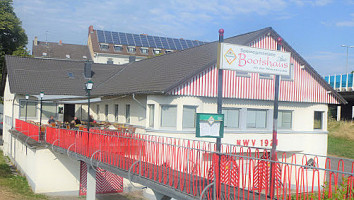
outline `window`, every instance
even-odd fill
[[[314,114],[314,129],[322,129],[323,127],[323,112],[319,111],[315,111]]]
[[[115,115],[114,113],[115,119],[115,121],[118,122],[118,107],[119,109],[118,104],[115,104],[115,113],[114,111]]]
[[[87,59],[87,56],[83,56],[83,59]]]
[[[42,105],[42,113],[44,117],[49,118],[50,118],[50,116],[56,117],[56,104],[54,103],[43,102]]]
[[[223,108],[222,110],[222,114],[224,114],[224,127],[229,128],[239,128],[239,117],[240,109],[228,108]]]
[[[247,128],[266,128],[267,123],[267,112],[266,110],[248,109],[247,112]]]
[[[148,105],[149,111],[149,127],[152,127],[153,129],[154,125],[154,118],[155,106],[154,104],[150,104]]]
[[[33,117],[32,118],[36,117],[37,109],[36,110],[37,106],[37,103],[35,102],[28,101],[27,106],[27,117],[29,118]],[[20,101],[20,117],[21,117],[25,118],[26,116],[26,101]]]
[[[97,122],[98,121],[100,120],[100,118],[99,114],[100,110],[99,105],[96,106]]]
[[[108,121],[109,107],[106,103],[105,108],[105,121]]]
[[[148,48],[142,48],[141,46],[140,50],[141,54],[148,54]]]
[[[267,74],[259,74],[259,78],[264,79],[273,79],[273,75]]]
[[[126,106],[126,123],[130,123],[130,106],[128,103]]]
[[[292,63],[291,62],[289,70],[289,74],[288,76],[284,75],[281,76],[281,80],[289,81],[294,80],[294,64]]]
[[[250,77],[249,73],[248,72],[240,71],[236,71],[236,76],[243,77]]]
[[[168,53],[170,53],[174,51],[172,50],[165,50],[166,55]]]
[[[278,111],[278,128],[281,129],[291,129],[292,127],[292,111]]]
[[[169,105],[161,105],[161,127],[176,127],[177,115],[177,106]]]
[[[127,49],[128,53],[135,53],[136,52],[136,48],[131,46],[128,46]]]
[[[108,58],[107,63],[108,64],[114,64],[113,61],[113,59],[112,58]]]
[[[114,51],[119,52],[123,51],[123,47],[119,45],[115,45],[114,47]]]
[[[109,45],[107,44],[101,44],[99,45],[101,50],[107,51],[109,49]]]
[[[196,111],[196,107],[194,106],[183,106],[183,117],[182,121],[183,125],[183,128],[194,128],[195,126]]]
[[[66,54],[66,58],[69,59],[70,59],[70,55],[68,54]]]
[[[161,49],[154,49],[153,51],[154,55],[160,54],[161,53]]]
[[[44,52],[43,51],[42,56],[47,56],[47,54],[48,53]]]

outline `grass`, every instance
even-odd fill
[[[46,199],[48,198],[44,195],[34,194],[29,185],[25,177],[18,175],[13,174],[10,167],[6,162],[7,158],[3,156],[3,153],[0,149],[0,193],[2,193],[1,197],[8,196],[4,198],[7,199]]]
[[[337,121],[333,119],[330,118],[328,121],[328,129],[329,133],[328,140],[328,154],[341,157],[350,158],[354,159],[354,122],[346,121]]]

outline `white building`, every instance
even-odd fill
[[[99,101],[91,104],[91,112],[97,121],[108,121],[114,123],[126,123],[146,127],[146,132],[153,134],[187,138],[195,138],[195,113],[216,113],[217,107],[216,101],[217,91],[217,71],[216,67],[217,41],[199,46],[119,66],[96,64],[92,64],[94,85],[91,95]],[[281,77],[279,102],[278,145],[279,151],[308,153],[326,155],[327,151],[327,116],[328,104],[346,103],[344,99],[326,83],[310,65],[283,40],[282,51],[291,52],[291,75],[286,77]],[[243,73],[225,70],[223,74],[224,81],[223,86],[224,90],[223,111],[225,115],[225,135],[222,142],[227,143],[261,147],[271,147],[274,88],[274,76],[251,73]],[[41,91],[48,95],[56,95],[53,102],[70,105],[70,102],[63,102],[63,98],[84,99],[86,94],[83,88],[87,80],[83,75],[84,62],[76,61],[48,60],[7,56],[8,79],[5,90],[4,134],[9,134],[6,130],[11,128],[11,120],[24,117],[19,107],[23,106],[24,94],[30,94],[34,99]],[[276,50],[278,34],[271,28],[267,28],[226,39],[224,42]],[[75,115],[83,119],[87,119],[87,104],[82,102],[75,105]],[[30,118],[38,120],[38,112]],[[61,66],[51,71],[53,65]],[[5,146],[10,142],[5,140]],[[68,112],[73,113],[72,107]],[[64,115],[68,110],[64,108]],[[53,110],[54,114],[59,110]]]

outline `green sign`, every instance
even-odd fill
[[[196,137],[200,137],[217,138],[223,138],[224,130],[224,115],[222,114],[201,113],[197,113],[196,128]]]

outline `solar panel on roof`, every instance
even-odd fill
[[[104,32],[106,43],[112,44],[113,43],[112,36],[110,31],[104,31]]]
[[[128,45],[132,46],[136,46],[134,39],[132,35],[133,34],[127,33],[126,33],[128,44]]]
[[[119,35],[120,43],[120,44],[124,45],[128,45],[127,38],[126,39],[126,34],[124,33],[119,32],[118,35]]]
[[[97,35],[99,44],[100,43],[105,43],[106,42],[104,36],[103,31],[99,30],[97,30]]]
[[[163,48],[163,46],[161,42],[160,37],[154,36],[153,37],[157,48]]]
[[[176,50],[177,48],[176,49],[175,43],[174,43],[172,38],[167,38],[167,41],[171,50]]]
[[[143,47],[149,47],[150,46],[148,42],[147,36],[145,35],[140,35],[140,37],[142,44]]]
[[[186,40],[188,47],[189,48],[194,47],[194,46],[191,40]]]
[[[174,42],[177,50],[182,50],[183,48],[181,44],[179,39],[173,39]]]
[[[194,47],[197,46],[198,46],[198,42],[196,41],[192,41]]]
[[[161,43],[162,41],[162,46],[166,49],[171,49],[169,45],[168,44],[167,39],[164,37],[160,37]]]
[[[154,47],[152,48],[156,47],[156,45],[153,37],[151,36],[147,36],[148,41],[150,46],[148,47]]]
[[[120,44],[119,36],[117,32],[112,32],[113,43],[116,44]]]
[[[188,47],[188,46],[185,40],[181,39],[179,40],[182,46],[182,49],[187,49]]]
[[[140,35],[134,34],[133,33],[133,38],[135,42],[136,46],[142,47],[140,46],[142,46],[141,38],[140,40]]]

